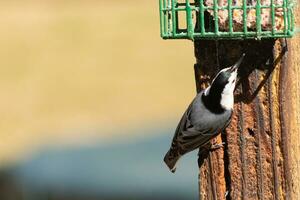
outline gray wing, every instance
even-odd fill
[[[200,113],[196,111],[194,107],[197,101],[196,97],[183,115],[176,129],[172,144],[172,148],[177,150],[179,154],[183,155],[188,152],[200,147],[208,143],[210,139],[214,137],[224,128],[230,123],[231,113],[228,117],[226,123],[219,123],[215,120],[213,121],[209,119],[209,115],[206,119],[206,116],[202,117],[207,113]],[[197,123],[195,116],[201,117],[201,121]],[[222,124],[222,126],[217,126],[214,124]],[[191,117],[191,113],[193,113],[193,117]],[[196,115],[193,112],[197,112]]]

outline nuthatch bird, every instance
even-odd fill
[[[231,118],[233,112],[234,98],[234,91],[236,83],[238,67],[239,67],[245,55],[244,53],[241,58],[232,66],[221,70],[216,76],[209,87],[199,92],[183,115],[178,125],[169,150],[164,157],[164,161],[171,171],[174,173],[176,169],[176,164],[180,157],[185,154],[198,148],[206,146],[207,144],[230,124]]]

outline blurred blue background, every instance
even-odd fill
[[[136,199],[197,199],[198,187],[197,152],[191,153],[182,159],[175,174],[171,174],[163,162],[164,155],[168,149],[179,119],[195,94],[193,67],[194,62],[193,43],[188,41],[164,41],[160,38],[158,2],[143,0],[139,1],[125,0],[106,1],[82,0],[9,0],[2,0],[0,4],[0,84],[0,200],[41,200]]]
[[[63,148],[50,148],[41,149],[30,157],[14,166],[2,171],[0,178],[0,199],[23,199],[27,200],[60,199],[160,199],[197,199],[197,173],[196,152],[191,153],[182,159],[175,174],[170,173],[162,161],[162,156],[166,151],[171,138],[167,136],[172,130],[165,128],[161,129],[143,130],[143,134],[150,135],[154,132],[161,131],[161,136],[146,136],[145,138],[131,141],[122,139],[108,144]]]

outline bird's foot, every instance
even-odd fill
[[[224,147],[225,143],[226,142],[221,142],[223,143],[219,143],[211,144],[210,149],[210,151],[213,151]]]
[[[198,156],[207,154],[208,152],[217,150],[224,147],[225,143],[226,142],[221,142],[223,143],[215,143],[213,144],[209,143],[204,146],[200,147],[199,149]]]

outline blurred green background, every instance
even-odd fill
[[[1,115],[0,124],[1,131],[0,148],[0,198],[4,200],[19,199],[84,199],[92,198],[99,199],[119,198],[118,195],[128,199],[143,199],[157,191],[150,189],[157,185],[161,190],[154,199],[170,199],[167,195],[181,192],[183,199],[197,196],[197,167],[195,155],[183,162],[175,175],[171,174],[163,164],[162,159],[168,147],[179,119],[195,94],[193,67],[194,62],[193,43],[185,40],[165,41],[160,38],[158,1],[149,1],[117,0],[111,1],[97,0],[1,0],[0,5],[0,111]],[[98,174],[101,170],[104,175],[122,171],[121,180],[107,177],[106,181]],[[136,162],[141,164],[144,171],[136,171],[135,165],[128,165],[130,159],[131,164]],[[154,174],[159,175],[150,185],[146,184]],[[128,179],[136,184],[126,190]],[[133,194],[137,185],[141,186],[139,194]],[[85,179],[90,184],[87,188],[83,187]],[[81,173],[75,180],[67,178],[74,177]],[[99,189],[88,191],[94,186]],[[134,155],[138,152],[145,152],[140,155]],[[49,176],[53,179],[49,185]],[[117,186],[116,182],[125,184]],[[92,177],[99,177],[91,181]],[[36,185],[44,187],[39,189]]]

